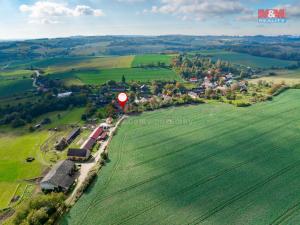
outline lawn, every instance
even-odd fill
[[[245,66],[264,68],[265,69],[273,67],[284,67],[292,65],[296,63],[297,62],[292,61],[284,60],[277,59],[264,57],[254,56],[248,54],[232,52],[227,51],[215,50],[206,50],[208,51],[203,51],[199,52],[199,53],[211,56],[213,60],[217,60],[219,59],[224,61],[228,61],[234,64],[237,64]]]
[[[172,55],[160,54],[147,54],[143,55],[136,55],[134,58],[133,63],[132,61],[132,66],[135,67],[142,65],[156,64],[159,62],[167,64],[165,65],[170,65],[173,57]]]
[[[42,171],[43,167],[43,161],[40,156],[40,151],[39,147],[48,137],[48,133],[47,131],[24,134],[16,134],[14,131],[2,133],[1,131],[0,140],[0,189],[5,191],[1,191],[0,196],[0,209],[7,207],[10,200],[15,191],[16,187],[26,179],[34,178],[40,175]],[[34,157],[37,159],[31,163],[27,163],[26,160],[27,157]]]
[[[292,220],[291,224],[298,224],[300,214],[297,207],[300,203],[300,178],[299,174],[300,166],[300,90],[289,90],[270,101],[245,108],[237,108],[230,105],[219,103],[206,104],[197,106],[179,107],[144,113],[140,116],[131,116],[121,126],[109,147],[110,162],[100,172],[97,181],[87,193],[83,195],[71,210],[62,220],[62,224],[123,224],[241,224],[266,224]]]
[[[72,81],[76,81],[80,80],[83,84],[102,84],[110,80],[121,81],[123,74],[127,81],[140,81],[165,80],[181,80],[180,78],[173,70],[161,68],[117,68],[115,69],[91,70],[77,71],[73,71],[68,73],[49,75],[53,77],[51,78],[66,79],[66,83],[72,84],[71,80]]]

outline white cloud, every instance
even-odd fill
[[[89,6],[83,5],[78,5],[73,8],[70,7],[66,4],[59,3],[47,1],[38,1],[32,5],[28,5],[24,4],[19,7],[20,11],[24,13],[28,13],[29,15],[29,22],[32,23],[57,23],[59,22],[58,18],[61,17],[69,17],[90,16],[94,16],[98,17],[104,15],[101,9],[94,9]]]
[[[211,17],[222,17],[228,15],[233,15],[250,12],[246,7],[245,7],[237,0],[179,0],[161,0],[161,6],[153,6],[150,11],[153,13],[171,14],[175,15],[179,15],[186,19],[188,18],[192,19],[201,20],[208,19]]]
[[[285,5],[280,5],[273,8],[284,9],[286,9],[286,13],[288,18],[300,18],[300,4],[296,5],[287,4]]]

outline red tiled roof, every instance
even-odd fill
[[[96,140],[103,132],[103,128],[99,127],[95,129],[90,136],[90,138],[92,138]]]
[[[107,136],[107,132],[103,132],[105,133],[102,133],[101,137],[100,135],[100,140],[102,140],[106,138]]]

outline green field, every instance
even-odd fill
[[[73,71],[68,73],[49,75],[54,78],[61,79],[66,79],[67,82],[71,82],[68,84],[72,84],[71,80],[77,82],[79,81],[85,84],[102,84],[110,80],[121,81],[123,75],[125,76],[127,81],[140,81],[163,80],[180,80],[180,79],[173,70],[160,68],[117,68],[115,69],[94,70],[78,71]]]
[[[237,64],[245,66],[264,68],[279,67],[284,67],[292,65],[296,63],[297,62],[292,61],[284,60],[277,59],[264,57],[254,56],[248,54],[232,52],[217,50],[209,50],[205,51],[200,51],[199,53],[211,56],[213,60],[217,60],[219,59],[224,61],[228,61],[234,64]]]
[[[136,67],[141,65],[156,64],[159,62],[164,63],[167,65],[170,65],[173,57],[172,55],[158,54],[148,54],[144,55],[139,55],[135,56],[133,61],[132,64],[133,67]]]
[[[70,224],[74,225],[85,224],[193,224],[266,224],[291,221],[291,224],[299,224],[300,178],[299,174],[300,166],[300,90],[289,90],[277,97],[271,102],[260,103],[247,108],[239,108],[219,103],[183,107],[144,113],[140,116],[130,117],[121,126],[109,147],[110,161],[104,169],[100,171],[97,181],[87,193],[83,195],[71,210],[63,219],[62,224]]]
[[[24,183],[24,179],[34,178],[40,175],[42,171],[43,167],[43,163],[40,157],[39,146],[46,140],[48,136],[48,132],[38,132],[30,134],[24,134],[18,135],[13,132],[5,133],[0,135],[0,189],[5,191],[1,191],[0,196],[0,209],[7,207],[18,185]],[[27,163],[26,160],[27,157],[34,157],[37,159],[31,163]]]
[[[22,79],[12,80],[0,79],[0,97],[5,97],[10,96],[15,94],[19,94],[27,91],[33,88],[31,79]]]

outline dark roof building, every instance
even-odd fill
[[[66,139],[67,143],[71,144],[70,143],[80,134],[80,128],[77,128],[73,129]]]
[[[75,180],[74,172],[75,170],[75,163],[69,160],[65,160],[57,163],[48,173],[42,180],[40,183],[41,189],[44,191],[68,191],[74,182]]]
[[[70,160],[76,160],[74,161],[81,160],[79,161],[83,160],[87,160],[90,156],[91,154],[90,150],[86,149],[69,149],[67,155]]]

